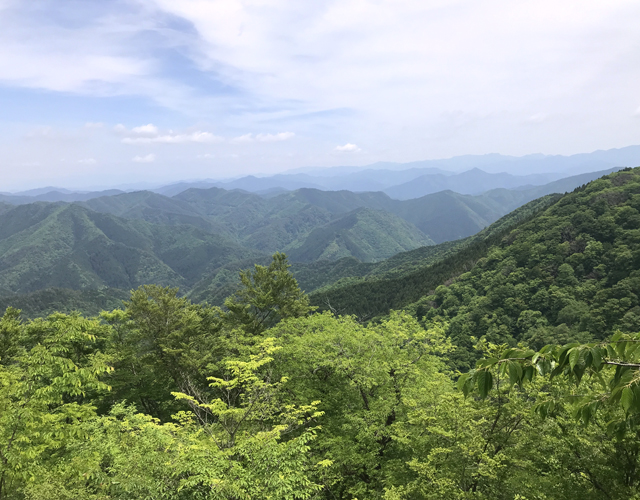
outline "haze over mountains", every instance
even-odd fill
[[[520,206],[548,194],[569,191],[615,169],[559,179],[539,186],[521,185],[522,179],[538,182],[545,176],[515,176],[508,174],[488,174],[476,169],[457,174],[427,174],[438,181],[429,188],[436,189],[448,185],[463,191],[465,182],[489,189],[480,194],[464,194],[448,189],[417,197],[395,199],[383,192],[328,191],[310,188],[261,195],[238,189],[227,190],[218,187],[177,189],[177,194],[165,195],[152,191],[79,193],[41,190],[4,196],[0,201],[0,296],[39,292],[56,286],[72,290],[114,290],[99,300],[122,296],[122,292],[148,282],[178,287],[194,299],[213,302],[224,297],[237,281],[237,271],[257,263],[266,263],[273,252],[284,251],[294,265],[293,270],[309,292],[336,280],[371,272],[367,266],[406,252],[471,236]],[[406,190],[429,185],[414,180]]]
[[[358,167],[303,168],[269,176],[247,176],[231,180],[214,180],[182,181],[166,185],[129,185],[114,189],[105,189],[77,191],[53,187],[33,189],[14,193],[0,192],[0,200],[11,204],[39,201],[83,201],[100,196],[147,189],[168,196],[173,196],[189,188],[201,188],[220,187],[228,190],[239,189],[267,196],[273,196],[288,190],[311,188],[323,190],[347,190],[356,192],[382,191],[395,199],[410,199],[449,189],[461,194],[480,194],[485,191],[496,188],[512,189],[544,185],[558,179],[581,174],[640,164],[640,146],[629,147],[569,156],[535,154],[522,157],[515,157],[497,154],[461,156],[443,160],[430,160],[405,163],[382,162]]]
[[[395,199],[410,199],[449,189],[461,194],[479,194],[492,188],[514,188],[528,186],[543,185],[560,178],[618,167],[634,166],[640,162],[640,146],[631,146],[626,148],[568,156],[531,155],[522,157],[512,157],[499,154],[456,157],[444,160],[433,160],[405,163],[389,163],[383,162],[361,167],[344,167],[299,169],[267,177],[248,176],[226,182],[211,180],[192,182],[182,182],[158,188],[153,191],[170,196],[190,187],[222,187],[226,189],[240,189],[267,195],[287,190],[310,188],[325,190],[382,191]]]

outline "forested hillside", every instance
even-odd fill
[[[186,225],[172,227],[125,219],[88,210],[76,205],[32,204],[17,206],[3,214],[0,229],[0,288],[3,294],[31,292],[49,287],[61,287],[73,289],[88,289],[106,286],[114,288],[128,289],[147,283],[177,286],[186,286],[197,281],[203,273],[233,260],[258,254],[221,236]]]
[[[0,497],[19,500],[84,498],[97,500],[188,499],[328,499],[433,500],[592,499],[633,498],[640,493],[639,402],[634,394],[640,383],[628,367],[638,367],[637,338],[616,336],[610,343],[551,347],[538,353],[525,348],[506,350],[481,338],[479,368],[461,376],[448,368],[458,352],[445,322],[434,319],[420,323],[406,312],[393,312],[381,321],[364,324],[351,317],[315,312],[289,272],[285,255],[275,254],[270,264],[241,274],[241,288],[225,301],[225,308],[197,305],[178,297],[175,289],[146,285],[132,292],[122,309],[107,311],[95,318],[58,314],[23,323],[17,310],[9,308],[0,320],[0,487]],[[606,180],[631,188],[632,180]],[[580,380],[580,397],[569,397]],[[606,202],[620,197],[605,195]]]
[[[436,287],[456,275],[471,269],[479,259],[485,255],[488,249],[516,227],[557,201],[560,197],[551,195],[532,202],[511,213],[472,237],[412,251],[397,255],[387,261],[368,268],[357,277],[337,281],[311,293],[311,299],[313,304],[322,308],[334,307],[342,313],[371,318],[385,314],[391,309],[403,308],[423,297]]]
[[[537,348],[552,342],[601,340],[616,331],[631,332],[640,331],[640,168],[609,175],[574,191],[525,224],[512,231],[486,253],[469,272],[456,277],[449,286],[440,286],[430,295],[420,300],[418,313],[429,321],[440,317],[449,321],[448,334],[459,347],[456,357],[459,368],[469,368],[472,362],[472,338],[484,337],[493,342],[511,344],[520,341]]]

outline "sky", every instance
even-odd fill
[[[85,0],[0,0],[0,192],[50,185],[74,188],[105,187],[147,182],[154,185],[179,180],[232,178],[248,174],[264,175],[307,166],[364,165],[379,161],[405,162],[473,154],[573,154],[640,144],[640,2],[636,0],[446,0]]]

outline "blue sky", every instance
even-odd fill
[[[640,144],[640,6],[639,1],[385,0],[296,1],[290,0],[0,0],[0,192],[52,184],[67,187],[99,187],[146,181],[153,185],[182,179],[227,178],[250,173],[271,173],[306,166],[362,165],[378,161],[408,161],[497,152],[516,156],[532,153],[569,154]]]

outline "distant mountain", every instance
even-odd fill
[[[149,190],[169,197],[174,196],[188,189],[194,188],[199,189],[207,189],[213,187],[218,187],[222,182],[210,180],[202,180],[204,181],[184,182],[180,182],[164,186],[154,189]]]
[[[381,192],[326,191],[308,188],[283,193],[268,198],[241,190],[227,190],[215,187],[207,189],[188,189],[171,198],[146,191],[92,199],[82,204],[91,209],[123,217],[139,219],[161,224],[190,224],[213,233],[224,235],[245,246],[266,253],[281,251],[296,242],[297,247],[314,230],[358,208],[366,208],[391,213],[410,223],[436,243],[463,238],[477,232],[512,210],[536,198],[555,192],[568,191],[610,171],[580,175],[541,186],[528,186],[515,189],[495,189],[476,196],[461,194],[448,190],[413,199],[398,201]],[[480,171],[472,172],[471,180],[486,175]],[[505,180],[513,180],[513,176],[503,176]]]
[[[490,189],[502,187],[511,188],[524,185],[541,185],[557,179],[562,175],[553,173],[528,175],[490,174],[476,168],[462,173],[445,172],[439,169],[429,168],[410,168],[404,170],[368,169],[346,174],[335,173],[331,176],[325,175],[314,176],[302,173],[292,174],[280,174],[268,177],[248,176],[224,183],[216,183],[216,187],[221,187],[228,190],[238,189],[249,192],[262,193],[278,189],[291,191],[306,188],[333,191],[346,190],[356,192],[384,191],[394,199],[406,199],[415,198],[440,191],[450,189],[462,194],[477,194]],[[165,191],[168,193],[187,185],[176,185],[175,189]],[[165,194],[164,190],[156,190]]]
[[[518,157],[495,154],[458,156],[448,159],[400,163],[384,162],[358,167],[307,168],[297,169],[271,176],[248,176],[228,182],[217,182],[211,181],[213,185],[227,189],[242,189],[253,193],[277,188],[291,190],[310,188],[325,190],[382,191],[397,199],[409,199],[448,189],[463,194],[477,194],[494,188],[513,188],[526,185],[542,185],[568,176],[614,168],[640,165],[640,146],[629,147],[569,156],[536,154]],[[180,188],[177,184],[171,193]]]
[[[525,185],[535,186],[549,183],[553,176],[548,174],[536,174],[524,176],[516,176],[505,173],[499,173],[491,174],[477,168],[459,174],[446,176],[439,174],[424,175],[383,190],[392,198],[402,200],[410,199],[445,190],[450,190],[462,194],[479,194],[492,189],[501,188],[510,189]]]
[[[216,187],[228,190],[239,189],[272,197],[279,191],[292,191],[303,188],[335,191],[348,190],[355,192],[385,191],[394,199],[409,199],[448,189],[463,194],[477,194],[492,189],[542,185],[569,176],[615,168],[640,166],[640,146],[630,146],[623,148],[568,156],[535,154],[518,157],[497,154],[477,155],[467,155],[444,159],[417,161],[405,163],[381,162],[363,166],[319,167],[300,168],[269,176],[248,175],[234,180],[207,179],[192,181],[182,181],[158,187],[149,186],[149,190],[170,197],[192,188],[205,189]],[[108,194],[113,192],[81,192],[52,187],[46,187],[17,193],[0,192],[0,201],[14,204],[31,203],[35,201],[83,201]],[[140,185],[119,186],[122,191],[148,189]]]
[[[299,243],[295,242],[284,249],[287,254],[293,262],[311,262],[319,260],[334,260],[344,257],[354,257],[364,262],[376,262],[390,257],[398,253],[427,245],[433,245],[434,242],[413,225],[390,213],[366,208],[358,208],[353,211],[314,230]]]
[[[32,203],[40,201],[53,202],[63,201],[64,202],[71,202],[84,201],[103,196],[111,196],[122,193],[123,191],[112,189],[112,190],[89,192],[71,192],[67,190],[57,190],[42,192],[44,189],[38,189],[17,194],[0,194],[0,202],[3,202],[16,205]],[[34,193],[32,194],[24,194],[26,193]]]
[[[16,196],[26,196],[33,197],[37,196],[51,192],[59,192],[65,194],[70,194],[76,192],[65,188],[50,186],[45,187],[32,189],[13,193],[1,193],[4,194],[12,194]]]
[[[403,163],[391,162],[378,162],[373,164],[356,167],[330,167],[326,168],[316,167],[294,169],[283,174],[305,173],[316,176],[329,176],[342,175],[346,173],[356,173],[366,170],[383,170],[400,171],[410,169],[433,169],[433,171],[423,173],[450,173],[461,172],[477,168],[489,173],[509,173],[513,175],[555,173],[565,176],[574,175],[617,167],[632,167],[640,165],[640,144],[617,149],[599,150],[589,153],[584,153],[566,156],[557,155],[532,154],[519,157],[497,154],[473,155],[465,155],[444,159],[426,160]]]

